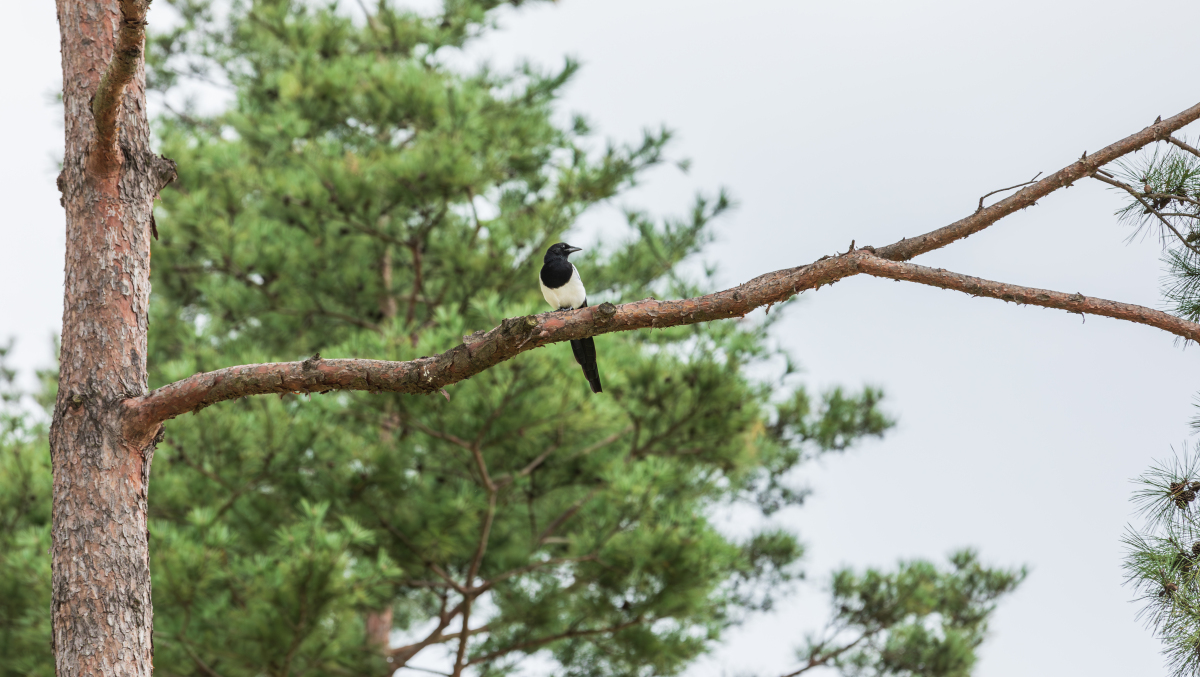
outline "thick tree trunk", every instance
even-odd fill
[[[146,348],[152,202],[161,186],[173,176],[173,165],[150,154],[141,53],[146,3],[127,0],[57,0],[62,52],[66,142],[63,172],[58,179],[66,214],[66,262],[59,390],[50,436],[53,470],[53,638],[57,676],[109,675],[149,677],[152,669],[152,615],[147,532],[147,483],[157,427],[146,431],[127,427],[122,402],[147,391]]]

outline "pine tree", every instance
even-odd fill
[[[928,561],[901,562],[894,573],[870,569],[860,574],[846,568],[834,573],[831,587],[833,612],[829,623],[822,633],[810,636],[805,646],[796,653],[804,665],[783,677],[795,677],[820,667],[836,668],[843,675],[858,677],[968,677],[977,660],[976,651],[986,636],[987,621],[999,597],[1013,590],[1025,578],[1026,570],[989,569],[980,564],[974,551],[965,549],[950,555],[950,569],[942,570]]]
[[[804,497],[782,479],[803,459],[882,433],[891,423],[878,410],[878,391],[832,391],[817,399],[785,382],[759,383],[745,375],[749,367],[774,358],[764,324],[727,322],[600,339],[606,396],[592,397],[564,345],[507,363],[433,396],[363,394],[242,400],[216,416],[187,417],[174,423],[157,449],[156,491],[150,507],[158,666],[172,673],[239,675],[350,671],[383,674],[390,668],[441,663],[445,672],[504,672],[522,656],[547,649],[565,674],[673,674],[749,610],[770,605],[775,587],[793,577],[801,548],[793,535],[772,530],[738,541],[718,533],[705,515],[729,501],[752,501],[768,513]],[[237,95],[229,111],[207,118],[189,110],[161,121],[162,152],[180,164],[179,181],[163,195],[153,273],[151,384],[165,383],[227,363],[287,360],[313,355],[411,360],[501,320],[543,310],[535,280],[541,252],[563,237],[581,212],[618,194],[662,158],[669,133],[653,132],[632,146],[614,145],[595,152],[585,119],[555,125],[554,100],[577,68],[570,61],[556,71],[454,72],[437,59],[484,28],[486,3],[448,4],[444,15],[429,20],[382,3],[359,25],[334,8],[271,0],[244,3],[218,23],[204,4],[179,4],[188,23],[156,40],[149,81],[169,96],[188,72],[231,84]],[[710,282],[685,278],[677,267],[710,239],[709,223],[730,205],[720,194],[698,200],[688,218],[662,221],[630,213],[626,239],[591,247],[579,264],[595,303],[657,295],[692,296]],[[400,646],[381,649],[392,627],[406,636]]]

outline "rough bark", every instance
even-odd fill
[[[1160,328],[1188,340],[1200,341],[1200,324],[1136,305],[985,280],[879,257],[872,248],[863,248],[805,266],[766,274],[731,289],[690,299],[672,301],[644,300],[617,306],[607,303],[572,311],[560,311],[509,319],[490,331],[464,337],[463,343],[441,354],[404,362],[358,359],[322,359],[318,355],[302,362],[242,365],[196,375],[155,390],[147,396],[128,400],[130,422],[141,428],[227,400],[267,393],[321,393],[339,390],[362,390],[374,392],[434,393],[529,350],[554,343],[619,331],[672,327],[741,316],[757,308],[780,303],[802,291],[827,285],[849,276],[863,274],[921,283],[1019,303],[1116,318]]]
[[[107,0],[58,0],[64,87],[65,139],[64,167],[58,181],[66,214],[66,261],[59,390],[50,435],[53,468],[52,629],[57,677],[92,675],[150,676],[152,668],[152,617],[146,522],[147,483],[157,426],[126,437],[122,401],[145,394],[147,387],[146,350],[152,201],[162,186],[174,176],[174,165],[150,153],[141,53],[147,2]]]
[[[1158,140],[1169,140],[1173,132],[1200,118],[1200,102],[1186,110],[1165,120],[1158,119],[1149,127],[1107,146],[1090,156],[1085,151],[1081,159],[1004,199],[991,206],[978,210],[974,214],[942,228],[880,248],[876,253],[881,258],[898,261],[907,261],[921,254],[943,247],[952,242],[969,236],[986,228],[1001,218],[1033,205],[1040,199],[1061,188],[1068,187],[1080,179],[1092,176],[1102,166]]]

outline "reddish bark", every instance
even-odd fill
[[[861,249],[805,266],[769,273],[731,289],[699,297],[675,301],[644,300],[618,306],[606,303],[573,311],[562,311],[509,319],[497,328],[464,338],[464,343],[442,354],[405,362],[354,359],[320,359],[318,355],[305,361],[238,366],[199,374],[158,389],[145,397],[128,399],[130,422],[141,428],[226,400],[265,393],[320,393],[337,390],[363,390],[377,392],[431,393],[468,378],[528,350],[558,342],[619,331],[687,325],[743,315],[759,307],[782,302],[804,290],[813,289],[859,273],[921,283],[1014,302],[1116,318],[1156,327],[1190,340],[1200,341],[1200,325],[1162,312],[1130,304],[996,282],[880,258],[872,249]]]
[[[1200,118],[1200,102],[1186,110],[1166,120],[1157,120],[1151,126],[1112,144],[1089,156],[1085,153],[1081,159],[1000,201],[950,225],[913,238],[907,238],[876,251],[880,258],[898,261],[905,261],[981,231],[1001,218],[1033,205],[1039,199],[1063,187],[1068,187],[1078,180],[1091,176],[1102,166],[1158,140],[1169,140],[1173,132]]]
[[[1158,328],[1188,340],[1200,342],[1200,324],[1188,321],[1167,313],[1136,305],[1085,296],[1079,293],[1071,294],[998,282],[908,263],[889,261],[868,255],[861,257],[857,265],[861,272],[874,276],[919,283],[963,292],[975,296],[988,297],[1014,303],[1061,309],[1073,313],[1096,315],[1129,321]]]
[[[66,263],[59,391],[50,434],[53,471],[52,628],[57,676],[94,675],[149,676],[152,668],[151,605],[146,522],[147,484],[156,426],[130,438],[123,435],[123,401],[147,392],[146,345],[152,200],[173,173],[173,165],[150,153],[141,56],[145,3],[83,0],[57,0],[62,43],[66,147],[60,183],[66,215]]]
[[[756,308],[780,303],[797,294],[861,272],[959,289],[960,280],[921,273],[931,268],[884,266],[887,261],[901,262],[979,232],[1004,217],[1034,204],[1036,200],[1095,173],[1104,164],[1157,140],[1169,139],[1172,132],[1200,118],[1200,103],[1177,115],[1154,124],[1064,168],[1002,200],[948,226],[877,249],[868,248],[803,266],[769,273],[731,289],[691,299],[675,301],[646,300],[617,306],[608,303],[578,310],[507,319],[500,327],[464,338],[464,343],[442,354],[405,362],[369,360],[323,360],[238,366],[197,375],[160,388],[145,397],[128,400],[131,424],[143,430],[167,419],[226,400],[264,393],[319,393],[334,390],[354,390],[431,393],[468,378],[525,351],[553,343],[612,332],[683,325],[742,316]],[[1108,302],[1102,308],[1094,298],[1081,305],[1064,293],[1025,289],[1020,302],[1119,318],[1159,327],[1188,339],[1196,339],[1199,325],[1138,306]],[[994,283],[972,278],[975,294],[1003,298],[1009,291],[988,293]],[[1005,285],[1011,291],[1025,288]]]

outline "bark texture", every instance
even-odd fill
[[[301,362],[244,365],[198,374],[127,401],[130,423],[140,430],[181,414],[197,411],[218,402],[257,394],[320,393],[342,390],[362,390],[374,392],[433,393],[527,351],[550,344],[619,331],[672,327],[742,316],[757,308],[783,302],[802,291],[830,284],[846,277],[862,274],[921,283],[1019,303],[1116,318],[1159,328],[1188,340],[1200,342],[1200,324],[1136,305],[986,280],[879,257],[873,248],[863,248],[805,266],[765,274],[731,289],[699,297],[672,301],[644,300],[617,306],[607,303],[581,309],[506,319],[498,328],[464,337],[463,343],[439,355],[403,362],[360,359],[321,359],[319,355]]]
[[[52,623],[57,677],[93,675],[149,677],[152,669],[152,616],[146,520],[147,483],[157,427],[128,438],[122,419],[125,399],[146,394],[146,350],[152,201],[174,172],[173,164],[150,153],[141,54],[147,3],[111,0],[57,0],[61,37],[66,141],[63,171],[58,180],[66,213],[66,261],[59,390],[50,435],[53,470]]]

